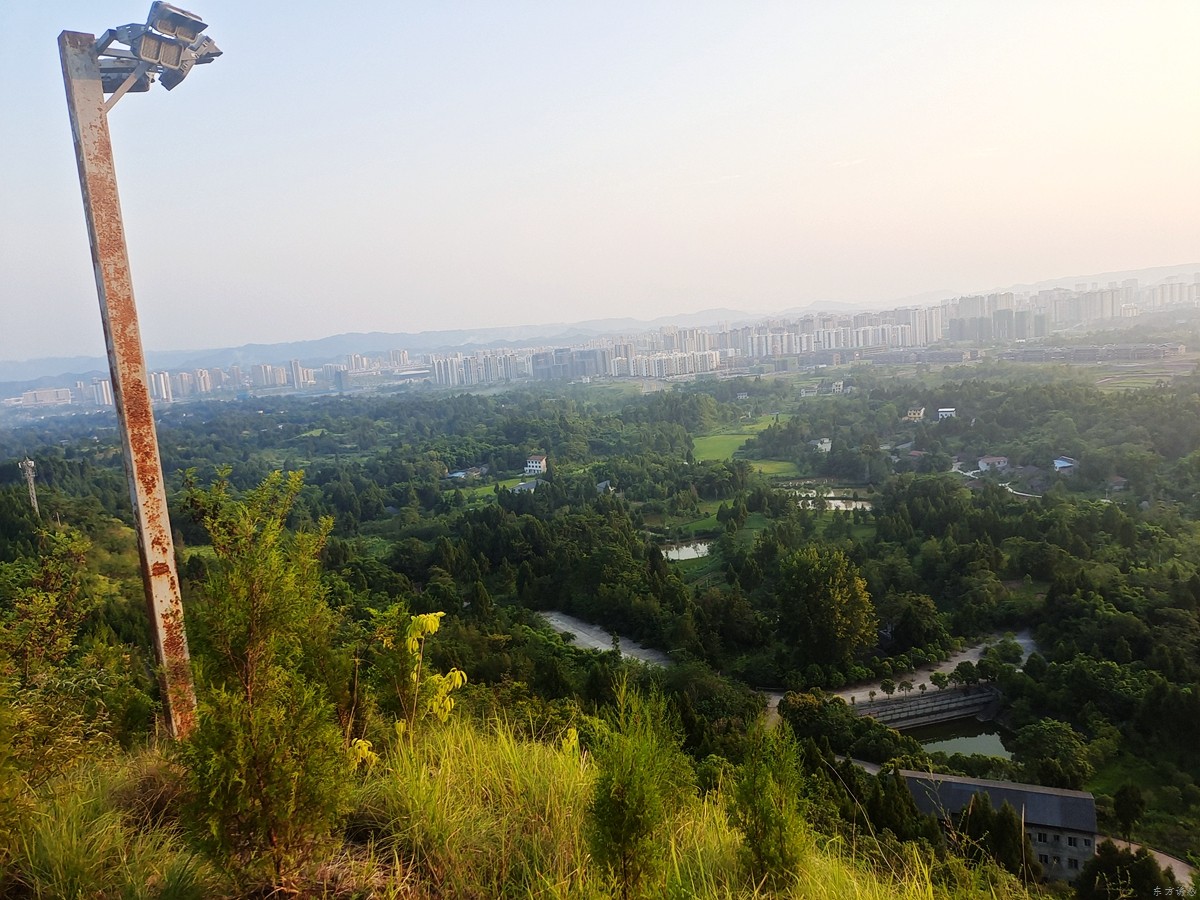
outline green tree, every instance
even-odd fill
[[[441,675],[427,665],[427,639],[439,631],[445,611],[409,616],[405,605],[397,603],[381,613],[373,610],[375,625],[372,636],[376,651],[372,672],[376,683],[381,687],[383,708],[399,716],[395,725],[398,735],[413,740],[418,723],[430,717],[445,724],[456,703],[451,694],[466,685],[467,675],[457,667]]]
[[[1077,790],[1081,789],[1094,770],[1088,760],[1087,746],[1082,737],[1067,723],[1052,719],[1042,719],[1020,729],[1015,737],[1013,759],[1023,767],[1029,779],[1035,783],[1053,787]]]
[[[962,685],[974,685],[978,683],[979,679],[979,674],[974,663],[968,660],[965,660],[957,664],[953,674]]]
[[[782,614],[780,628],[800,666],[812,663],[835,666],[845,670],[852,664],[857,653],[873,645],[877,637],[877,618],[865,582],[854,565],[840,549],[808,546],[786,555],[779,561],[779,603]]]
[[[332,524],[325,519],[316,530],[291,532],[284,526],[302,485],[302,475],[275,473],[240,499],[233,497],[225,472],[208,491],[189,485],[187,501],[210,535],[215,558],[196,604],[202,677],[197,730],[179,749],[189,784],[188,812],[203,846],[217,858],[229,862],[242,879],[267,876],[281,886],[297,873],[314,847],[330,840],[343,811],[350,768],[348,755],[327,690],[307,667],[327,650],[336,625],[321,582],[320,550]],[[258,871],[262,859],[269,860],[270,872]]]
[[[1161,869],[1152,855],[1144,847],[1134,853],[1124,848],[1119,848],[1109,839],[1097,846],[1096,855],[1084,865],[1076,885],[1076,896],[1081,900],[1119,900],[1125,898],[1161,896],[1169,889],[1173,891],[1177,884],[1172,872]]]
[[[0,755],[8,755],[28,785],[36,787],[74,762],[84,751],[147,728],[151,720],[150,684],[134,663],[131,648],[119,646],[110,628],[87,627],[100,605],[97,589],[112,590],[106,580],[88,571],[87,555],[92,543],[74,528],[41,531],[37,556],[0,564],[0,693],[7,693],[11,730]]]
[[[982,792],[974,795],[959,817],[957,835],[963,855],[974,860],[990,857],[1007,870],[1027,881],[1036,881],[1041,874],[1030,840],[1012,806],[1006,802],[998,809],[993,808],[988,794]]]
[[[748,869],[755,883],[769,882],[778,884],[795,875],[802,848],[803,821],[798,807],[804,781],[800,773],[796,741],[786,721],[770,731],[758,725],[749,737],[745,759],[736,771],[728,804],[729,818],[743,835],[742,851]]]
[[[1041,877],[1041,867],[1037,860],[1029,835],[1025,830],[1021,818],[1006,800],[995,813],[992,824],[992,836],[990,845],[991,855],[1004,868],[1028,882],[1037,882]]]
[[[894,652],[902,652],[913,648],[940,645],[946,641],[948,636],[940,614],[929,595],[910,592],[905,592],[887,598],[880,608],[881,617],[892,624],[890,633]]]
[[[58,532],[42,531],[40,538],[40,551],[36,559],[6,566],[0,578],[11,579],[16,583],[0,599],[0,651],[5,652],[13,671],[23,684],[30,685],[46,673],[63,665],[76,647],[79,628],[97,602],[83,591],[83,579],[90,542],[81,534],[72,530]]]
[[[623,678],[617,683],[615,709],[608,717],[609,731],[601,739],[595,753],[598,772],[594,793],[588,812],[588,836],[593,855],[612,874],[623,899],[632,896],[646,880],[658,871],[664,846],[659,831],[693,788],[694,775],[671,724],[672,719],[663,697],[656,693],[640,695]]]
[[[1134,825],[1140,820],[1146,809],[1146,801],[1140,788],[1132,784],[1125,784],[1118,789],[1113,798],[1113,810],[1121,829],[1122,834],[1128,843]]]

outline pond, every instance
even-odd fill
[[[828,508],[834,510],[852,510],[856,509],[871,510],[874,503],[870,500],[836,497],[831,497],[826,500]]]
[[[700,558],[708,555],[710,546],[709,542],[695,542],[693,543],[670,546],[663,549],[663,554],[666,559],[674,561],[680,561]]]
[[[850,494],[825,494],[825,509],[834,510],[841,510],[845,511],[858,509],[869,510],[873,509],[873,501],[869,499],[863,499]],[[799,505],[804,508],[815,508],[817,497],[816,492],[810,489],[800,489],[792,492],[798,499]]]
[[[907,736],[914,737],[927,751],[945,753],[950,756],[955,753],[974,754],[1010,759],[1011,753],[1003,741],[1011,735],[994,722],[983,722],[970,718],[910,729],[904,732]]]

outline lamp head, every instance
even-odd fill
[[[145,91],[157,74],[168,91],[180,84],[195,65],[209,63],[223,53],[210,36],[200,34],[208,27],[206,23],[195,14],[168,3],[157,0],[152,5],[145,24],[128,24],[107,31],[97,45],[97,55],[101,65],[105,93],[114,93],[139,63],[149,71],[144,77],[139,77],[131,91]],[[111,47],[114,42],[126,45],[130,50]]]
[[[194,42],[201,32],[207,28],[207,24],[197,15],[167,3],[157,0],[152,4],[146,24],[155,31],[178,39],[187,45]]]
[[[187,46],[185,42],[165,37],[152,31],[145,29],[131,38],[129,46],[139,59],[152,65],[160,65],[165,69],[179,69]]]
[[[210,36],[203,36],[184,49],[180,65],[173,68],[164,68],[160,81],[166,90],[173,90],[188,74],[194,65],[211,63],[216,57],[223,54]]]

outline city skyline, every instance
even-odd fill
[[[406,349],[372,350],[364,343],[346,355],[325,353],[282,361],[281,353],[298,345],[281,344],[256,348],[260,356],[247,364],[170,366],[148,371],[150,396],[157,402],[256,394],[363,391],[419,381],[452,388],[564,379],[625,378],[672,380],[761,374],[866,361],[884,364],[963,363],[1000,349],[1002,358],[1025,362],[1150,358],[1183,353],[1182,344],[1110,343],[1065,349],[1053,343],[1057,337],[1073,337],[1115,321],[1135,322],[1142,314],[1200,308],[1200,271],[1187,280],[1178,276],[1144,286],[1135,277],[1117,281],[959,297],[933,304],[861,312],[814,312],[733,323],[726,321],[697,325],[664,324],[656,328],[601,331],[588,338],[532,340],[525,344],[497,341],[481,346],[413,352]],[[106,378],[95,375],[68,388],[44,384],[0,400],[0,408],[41,408],[74,405],[113,406],[112,390]],[[347,339],[367,340],[367,335],[342,335]],[[374,340],[405,336],[376,334]]]
[[[304,339],[351,331],[418,331],[630,316],[667,316],[715,306],[767,311],[825,301],[883,306],[917,294],[961,295],[1078,273],[1189,263],[1200,243],[1199,124],[1191,114],[1189,48],[1200,35],[1200,9],[1192,3],[1011,5],[932,3],[906,9],[858,4],[825,10],[797,4],[613,6],[587,11],[535,3],[422,10],[334,35],[327,8],[309,2],[248,4],[194,2],[225,54],[169,96],[160,89],[123,99],[112,115],[115,149],[146,348],[187,349]],[[22,38],[0,62],[4,82],[18,86],[19,123],[0,151],[9,178],[0,182],[0,282],[8,315],[0,335],[0,360],[99,353],[103,345],[53,38],[63,29],[93,31],[145,17],[144,3],[6,4],[0,25]]]

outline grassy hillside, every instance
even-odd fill
[[[312,897],[479,898],[504,897],[599,898],[619,895],[612,874],[594,860],[588,849],[587,812],[598,770],[594,757],[573,744],[554,746],[521,738],[507,725],[480,726],[465,720],[427,731],[415,742],[395,741],[372,766],[353,776],[345,830],[324,844],[314,844],[301,866],[280,889],[283,895]],[[0,887],[0,896],[75,897],[233,897],[268,894],[269,885],[248,885],[197,853],[178,812],[185,785],[167,747],[93,760],[57,778],[40,790],[16,823],[15,851]],[[963,869],[946,886],[947,870],[936,873],[933,859],[914,849],[883,872],[866,865],[867,849],[821,838],[803,826],[795,878],[770,888],[747,877],[741,852],[743,838],[725,816],[726,799],[719,790],[689,799],[671,813],[658,835],[659,862],[636,895],[649,897],[878,898],[1025,897],[1024,891],[1005,877],[981,886]]]

